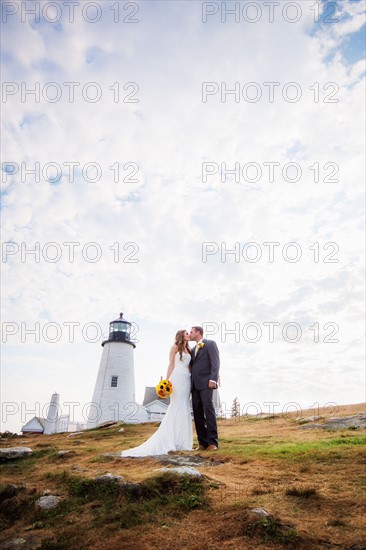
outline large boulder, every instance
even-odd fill
[[[100,483],[114,483],[119,482],[123,480],[123,476],[121,476],[115,475],[111,473],[108,473],[104,474],[95,478],[95,482]]]
[[[12,460],[22,458],[29,456],[33,453],[32,449],[28,447],[11,447],[7,448],[1,448],[0,451],[0,460]]]
[[[53,509],[58,506],[61,500],[62,500],[61,497],[53,495],[46,495],[48,496],[43,496],[38,499],[35,503],[36,507],[41,509],[42,510],[49,510]]]
[[[360,414],[344,417],[336,417],[330,418],[321,426],[325,429],[355,429],[366,428],[366,414]]]
[[[300,428],[305,429],[318,429],[318,428],[330,430],[343,430],[347,429],[351,430],[366,429],[366,413],[360,413],[360,414],[344,417],[334,417],[330,418],[322,424],[309,424],[301,425]]]
[[[196,477],[202,477],[202,475],[196,468],[188,466],[178,466],[180,467],[164,468],[160,468],[156,471],[175,473],[179,475],[188,475]]]

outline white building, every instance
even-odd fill
[[[55,432],[52,433],[74,432],[78,432],[86,429],[86,424],[81,422],[70,421],[70,415],[62,415],[59,419],[59,423]],[[25,424],[21,427],[22,434],[45,434],[44,430],[46,423],[47,419],[45,418],[35,416]]]
[[[22,426],[21,430],[23,434],[43,434],[48,435],[56,433],[81,431],[86,428],[86,424],[81,422],[71,421],[69,414],[65,415],[62,415],[59,403],[59,394],[55,392],[52,396],[48,411],[47,418],[44,418],[35,416],[24,425]]]
[[[87,427],[92,428],[108,421],[122,421],[126,423],[139,423],[148,421],[148,413],[146,409],[136,403],[135,394],[134,359],[133,352],[135,345],[130,339],[132,324],[124,319],[122,312],[119,318],[110,323],[109,336],[102,344],[103,350],[92,400],[89,411]]]
[[[155,387],[146,387],[145,390],[145,397],[144,395],[143,405],[146,409],[148,413],[148,421],[152,422],[157,421],[161,421],[166,413],[168,406],[170,402],[170,397],[163,399],[157,395]]]
[[[23,434],[31,433],[36,434],[38,433],[43,435],[46,422],[46,420],[47,419],[35,416],[30,420],[26,423],[26,424],[22,426],[21,430]]]

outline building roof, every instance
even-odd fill
[[[35,421],[39,423],[42,428],[44,429],[46,424],[46,419],[41,417],[34,416],[34,417],[27,422],[26,423],[22,428],[22,431],[27,428],[28,425]]]
[[[156,392],[155,387],[146,387],[145,390],[145,394],[143,402],[142,406],[143,405],[144,406],[153,402],[154,401],[159,401],[166,405],[169,405],[170,401],[170,397],[168,397],[164,399],[159,397]]]
[[[47,418],[46,420],[46,418],[36,417],[35,417],[37,421],[41,424],[44,429],[45,427]]]
[[[168,404],[167,404],[161,399],[156,398],[155,400],[151,402],[146,404],[145,407],[147,409],[148,413],[155,412],[160,411],[158,412],[163,412],[165,413],[168,408]]]

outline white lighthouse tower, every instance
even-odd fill
[[[110,323],[108,340],[102,342],[103,350],[91,405],[89,411],[89,415],[87,427],[92,428],[108,421],[122,421],[128,423],[139,423],[148,421],[148,414],[146,409],[136,403],[135,398],[134,360],[133,353],[135,345],[130,339],[132,324],[123,318],[123,312],[118,318]]]
[[[52,396],[48,411],[47,417],[43,434],[52,434],[58,432],[59,424],[59,408],[60,410],[59,403],[59,398],[60,398],[59,394],[55,392]]]

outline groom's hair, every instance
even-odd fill
[[[204,332],[202,327],[200,326],[194,326],[191,328],[198,332],[203,336],[203,334]]]

